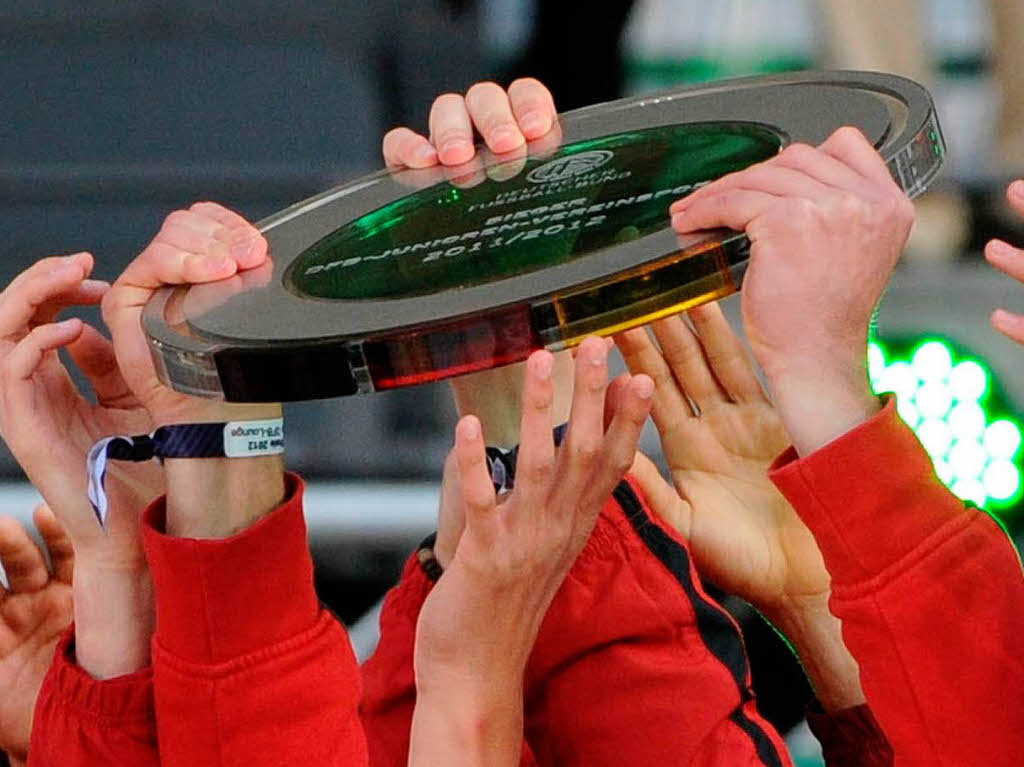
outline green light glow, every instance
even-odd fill
[[[948,454],[948,461],[955,475],[960,478],[976,478],[981,476],[987,462],[988,456],[981,444],[972,440],[962,440],[954,443]]]
[[[868,349],[868,363],[869,375],[872,385],[874,386],[885,369],[886,365],[884,351],[877,343],[871,342]]]
[[[900,345],[903,355],[886,343],[872,340],[868,350],[868,373],[875,392],[894,392],[899,416],[913,429],[931,458],[938,478],[960,498],[991,509],[1009,509],[1024,498],[1024,480],[1018,456],[1024,438],[1020,425],[1011,418],[994,419],[992,400],[998,399],[998,389],[994,395],[992,375],[983,361],[960,355],[954,345],[932,338],[909,345]]]

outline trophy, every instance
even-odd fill
[[[819,144],[842,125],[857,126],[881,153],[898,185],[912,198],[922,193],[939,172],[945,149],[932,101],[925,88],[904,78],[877,73],[815,72],[731,80],[598,105],[563,114],[552,132],[517,152],[496,156],[483,148],[466,167],[383,171],[331,189],[265,219],[257,224],[269,242],[270,260],[265,266],[217,283],[162,289],[148,304],[142,318],[160,377],[172,388],[190,394],[243,402],[305,400],[401,388],[521,361],[536,349],[564,350],[591,334],[610,335],[739,291],[751,248],[745,234],[722,229],[681,237],[670,228],[669,204],[724,175],[770,158],[792,142]]]

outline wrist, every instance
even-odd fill
[[[144,403],[155,427],[185,423],[192,423],[258,420],[278,418],[282,415],[281,405],[277,403],[228,403],[219,400],[194,397],[187,397],[172,393],[169,404],[160,400]]]
[[[230,537],[253,525],[280,505],[285,497],[284,464],[279,455],[252,458],[167,459],[165,463],[168,489],[166,527],[167,534],[176,537],[199,539],[217,539]]]
[[[505,447],[512,447],[518,440],[522,383],[525,367],[523,362],[499,368],[487,370],[451,379],[451,384],[455,405],[459,416],[474,415],[480,420],[486,441],[490,444]]]
[[[527,661],[533,644],[521,641],[488,643],[487,652],[475,652],[463,638],[453,652],[447,652],[448,647],[438,648],[436,652],[428,649],[434,645],[429,639],[421,643],[418,634],[414,662],[414,676],[418,695],[445,697],[457,691],[480,708],[495,706],[509,697],[521,694]]]
[[[788,641],[796,653],[819,700],[827,713],[862,705],[866,700],[860,682],[858,665],[842,640],[841,621],[828,610],[828,593],[799,599],[763,612],[765,616]]]
[[[518,444],[520,439],[522,390],[526,363],[518,363],[451,379],[451,385],[457,411],[460,416],[471,414],[477,416],[481,423],[487,445],[509,448]],[[571,352],[566,351],[555,354],[552,377],[554,382],[553,414],[555,424],[568,421],[572,398],[573,376],[573,361]]]
[[[490,689],[479,681],[469,687],[452,686],[422,690],[418,686],[413,727],[413,740],[410,764],[423,764],[452,761],[459,764],[493,767],[498,764],[518,765],[523,731],[523,696],[521,680],[517,688],[500,690],[495,686]]]
[[[74,564],[73,589],[73,608],[75,620],[75,652],[78,665],[96,680],[109,679],[134,673],[149,665],[151,639],[155,629],[155,596],[149,571],[144,567],[136,569],[113,568],[79,557]]]
[[[875,416],[882,408],[881,402],[871,389],[864,359],[848,359],[830,364],[810,364],[806,368],[792,367],[781,368],[765,373],[776,408],[798,454],[803,457],[812,453]]]
[[[249,457],[168,458],[164,462],[167,484],[167,506],[166,531],[170,536],[203,539],[226,538],[247,528],[268,514],[284,500],[284,461],[280,455],[262,455]],[[228,406],[220,404],[216,411],[207,409],[204,418],[190,414],[191,422],[266,420],[281,417],[280,405]]]

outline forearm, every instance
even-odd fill
[[[166,519],[166,533],[173,536],[197,539],[214,539],[225,538],[246,529],[268,514],[281,503],[284,496],[284,464],[281,455],[226,458],[167,458],[164,463],[167,484]],[[212,407],[205,405],[196,407],[194,415],[185,420],[200,422],[262,420],[282,417],[280,405],[219,405]]]
[[[867,377],[866,362],[847,361],[829,365],[812,364],[806,371],[791,367],[777,370],[767,374],[770,389],[779,415],[799,456],[807,456],[873,417],[881,410],[882,405],[872,391]]]
[[[225,538],[247,528],[265,516],[282,502],[284,495],[284,464],[279,455],[253,458],[170,459],[165,462],[168,483],[167,504],[167,533],[174,536],[201,539]]]
[[[95,566],[80,555],[74,566],[73,595],[75,623],[75,656],[80,667],[96,680],[110,679],[135,673],[150,664],[150,648],[155,622],[155,610],[152,580],[148,568],[118,571]]]
[[[524,362],[453,379],[451,382],[456,408],[460,416],[469,414],[476,415],[482,424],[485,439],[490,446],[511,447],[519,443]],[[568,421],[572,398],[573,361],[571,352],[563,352],[555,355],[553,374],[555,385],[553,410],[555,423],[559,424]]]
[[[29,765],[61,765],[65,767],[88,767],[99,764],[114,764],[132,767],[155,767],[159,762],[151,669],[147,667],[135,673],[122,675],[115,679],[97,680],[84,670],[74,651],[75,638],[69,632],[60,640],[51,665],[39,693],[34,712],[31,742],[27,759]]]
[[[409,764],[413,766],[446,764],[461,767],[484,767],[519,766],[523,735],[523,703],[521,676],[519,684],[506,687],[507,692],[502,694],[500,685],[489,683],[487,690],[463,688],[456,686],[420,689],[413,717]]]
[[[788,611],[766,611],[765,615],[792,645],[825,712],[832,713],[866,703],[860,680],[858,665],[843,641],[840,620],[829,612],[826,595]]]

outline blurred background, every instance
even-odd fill
[[[871,374],[879,387],[899,391],[903,415],[919,430],[942,476],[959,495],[990,508],[1020,534],[1020,413],[1024,400],[1024,380],[1014,374],[1024,353],[989,329],[987,315],[997,304],[1020,311],[1024,292],[983,265],[979,249],[993,235],[1024,243],[1024,226],[1002,201],[1007,180],[1024,173],[1024,6],[1021,0],[613,0],[598,4],[533,0],[218,1],[36,0],[0,7],[0,282],[44,255],[89,250],[98,257],[98,275],[111,280],[154,234],[167,212],[200,199],[216,199],[255,220],[347,178],[378,168],[380,137],[398,123],[423,129],[432,97],[488,77],[506,84],[517,75],[535,75],[551,87],[561,110],[681,84],[753,73],[824,67],[876,69],[907,74],[927,84],[935,95],[950,150],[942,183],[919,203],[919,225],[880,314]],[[402,559],[433,526],[437,482],[454,420],[446,386],[439,385],[382,395],[291,406],[288,415],[290,465],[313,480],[308,504],[322,596],[355,629],[355,642],[364,653],[373,647],[374,620],[367,612],[397,577]],[[746,627],[764,708],[784,731],[797,725],[810,692],[784,646],[747,606],[729,600]],[[27,518],[32,497],[9,453],[0,454],[4,511]],[[799,759],[815,764],[813,745],[799,725],[789,736]]]

